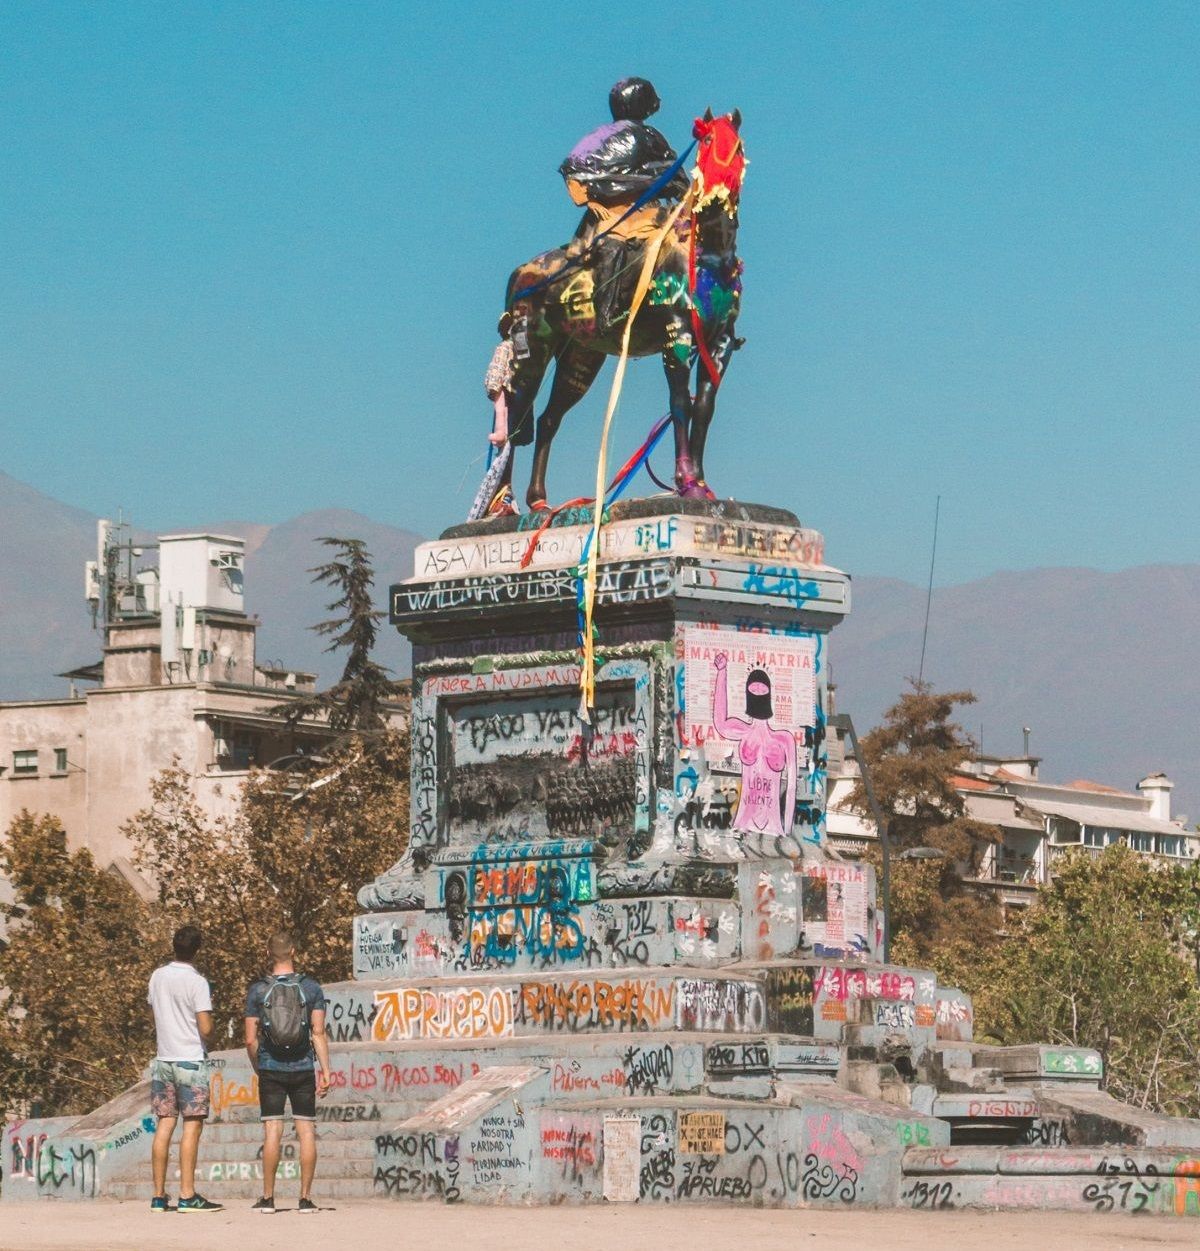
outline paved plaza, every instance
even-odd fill
[[[902,1211],[776,1210],[668,1205],[518,1209],[368,1201],[348,1203],[303,1219],[292,1209],[264,1219],[242,1205],[208,1216],[152,1215],[142,1203],[19,1203],[0,1209],[0,1251],[223,1251],[236,1246],[253,1246],[259,1251],[319,1251],[343,1245],[383,1248],[484,1245],[570,1247],[572,1251],[612,1251],[616,1248],[655,1245],[662,1249],[754,1247],[755,1251],[802,1251],[867,1246],[884,1251],[1044,1251],[1054,1246],[1079,1251],[1121,1251],[1126,1248],[1196,1247],[1196,1224],[1188,1219],[1094,1216],[1064,1213],[918,1213]],[[279,1197],[283,1208],[294,1207],[295,1195]]]

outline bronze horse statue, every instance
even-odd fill
[[[629,352],[632,357],[661,353],[669,389],[669,410],[674,432],[676,492],[686,498],[715,498],[705,481],[704,450],[719,383],[739,342],[735,335],[741,288],[741,263],[736,252],[738,200],[745,167],[738,111],[714,118],[710,110],[694,124],[697,152],[695,173],[683,207],[659,249],[648,294],[633,323]],[[509,280],[506,298],[516,351],[508,406],[510,439],[514,447],[534,442],[533,468],[525,502],[532,510],[546,509],[546,476],[551,446],[564,415],[588,392],[606,357],[620,355],[628,304],[609,319],[597,315],[599,284],[620,281],[622,274],[600,275],[592,250],[596,235],[585,232],[569,245],[542,254],[515,270]],[[555,365],[549,400],[534,424],[534,401],[551,362]],[[650,206],[651,226],[661,230],[678,206],[661,204]],[[622,267],[635,278],[643,266],[644,242]],[[513,466],[511,454],[499,479],[500,497],[508,498]],[[691,392],[691,369],[697,372],[694,398]]]

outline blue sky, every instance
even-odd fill
[[[605,119],[609,83],[630,72],[652,77],[665,103],[659,124],[681,146],[696,112],[740,106],[751,167],[742,208],[746,345],[730,370],[711,437],[710,477],[720,493],[789,506],[828,535],[829,559],[854,572],[924,580],[935,496],[943,495],[939,582],[1046,564],[1102,566],[1199,560],[1200,526],[1200,7],[1193,3],[932,3],[624,4],[9,3],[0,8],[0,392],[1,468],[62,500],[158,528],[226,518],[274,522],[313,507],[348,507],[428,535],[461,518],[477,483],[489,411],[480,385],[508,272],[519,260],[567,238],[576,220],[555,168],[578,137]],[[563,499],[589,490],[609,373],[569,418],[551,467],[551,495]],[[632,368],[613,445],[623,457],[666,406],[658,362]]]

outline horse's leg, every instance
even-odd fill
[[[662,358],[669,389],[669,409],[673,427],[675,447],[675,485],[680,496],[691,497],[697,476],[693,465],[689,445],[689,426],[692,415],[688,359],[691,343],[690,332],[682,322],[673,322],[668,329],[667,341]]]
[[[714,412],[717,389],[703,361],[699,361],[697,367],[699,374],[695,399],[693,403],[689,440],[689,450],[694,467],[695,474],[706,498],[716,498],[705,481],[704,454],[707,435]],[[711,354],[722,379],[736,345],[732,324],[727,324],[722,330]]]
[[[539,342],[531,343],[530,355],[517,363],[514,373],[514,387],[508,403],[509,427],[509,440],[512,450],[502,475],[500,487],[511,488],[517,448],[533,443],[535,420],[534,411],[535,401],[552,356]]]
[[[563,417],[586,393],[595,379],[605,359],[605,353],[570,341],[557,355],[553,385],[546,407],[537,420],[533,463],[526,501],[530,509],[546,504],[546,474],[551,445]]]

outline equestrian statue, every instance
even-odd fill
[[[533,465],[525,502],[531,510],[547,510],[546,479],[550,449],[563,417],[589,390],[607,356],[660,354],[666,374],[675,451],[674,490],[684,498],[716,498],[705,481],[704,448],[720,382],[739,341],[735,333],[741,290],[741,265],[736,249],[738,199],[745,170],[739,112],[714,117],[710,109],[693,124],[695,163],[690,172],[673,150],[663,135],[646,121],[660,106],[650,82],[634,77],[615,84],[608,99],[613,120],[589,133],[559,166],[570,197],[586,211],[572,240],[519,266],[509,278],[498,346],[484,384],[497,409],[491,441],[500,452],[471,515],[516,513],[512,492],[513,448],[534,443]],[[555,369],[547,403],[535,420],[534,402],[551,362]],[[648,251],[654,252],[653,270],[643,276]]]

